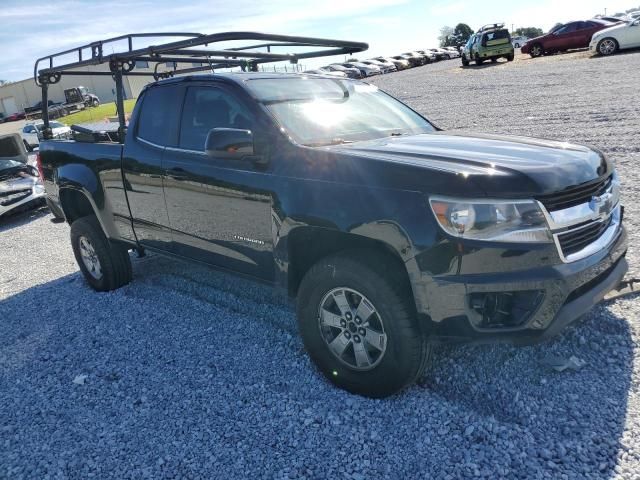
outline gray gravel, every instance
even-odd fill
[[[636,345],[640,340],[637,296],[597,306],[584,321],[553,341],[536,347],[485,346],[437,347],[434,367],[416,386],[390,399],[372,400],[355,397],[331,387],[314,370],[298,338],[292,309],[265,287],[199,267],[153,256],[134,260],[134,283],[115,292],[98,294],[89,289],[79,275],[68,241],[68,226],[52,224],[47,213],[34,212],[0,221],[0,478],[435,478],[640,478],[640,377]],[[375,79],[378,84],[401,97],[443,127],[533,135],[590,142],[612,156],[620,166],[627,200],[627,226],[633,231],[640,220],[637,190],[640,119],[638,114],[640,54],[590,60],[581,53],[463,70],[455,60]],[[573,355],[585,366],[558,373],[547,364]],[[633,245],[629,255],[633,272],[638,272],[637,251]]]

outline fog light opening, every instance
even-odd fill
[[[493,292],[474,293],[469,295],[469,303],[472,310],[477,314],[472,317],[472,321],[476,327],[497,329],[502,328],[512,328],[521,326],[530,319],[537,309],[541,302],[543,297],[543,292],[539,290],[531,290],[527,291]]]

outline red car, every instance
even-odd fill
[[[4,118],[4,121],[7,122],[15,121],[27,118],[24,112],[18,112],[9,115]]]
[[[528,40],[521,50],[522,53],[529,53],[531,57],[538,57],[542,55],[554,53],[573,49],[588,48],[592,36],[595,32],[614,25],[614,23],[598,19],[583,21],[576,21],[557,26],[548,33],[544,35]]]

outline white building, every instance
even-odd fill
[[[64,90],[72,87],[83,86],[88,88],[90,92],[96,94],[102,103],[114,102],[116,97],[115,84],[111,76],[69,76],[62,75],[60,82],[49,86],[48,98],[55,102],[65,102]],[[25,107],[30,107],[42,100],[41,88],[36,85],[32,77],[25,80],[15,82],[0,86],[0,112],[6,116],[18,112],[23,112]],[[152,76],[124,76],[123,82],[125,99],[137,98],[143,87],[154,80]],[[83,71],[108,71],[108,65],[98,65],[100,66],[84,67],[76,70]],[[134,71],[154,72],[145,62],[138,62]],[[164,64],[159,71],[168,69]]]

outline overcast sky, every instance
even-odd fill
[[[293,0],[160,0],[27,0],[0,0],[0,80],[19,80],[32,76],[34,59],[51,53],[124,33],[158,31],[183,31],[209,33],[224,31],[243,30],[325,37],[368,42],[370,46],[369,56],[394,54],[436,46],[440,28],[445,25],[454,26],[461,21],[476,29],[485,23],[504,22],[508,25],[542,27],[545,31],[558,22],[589,18],[598,13],[622,11],[640,5],[640,0],[540,0],[532,1],[496,0],[485,2],[470,0],[433,1],[417,0],[319,0],[315,1]]]

